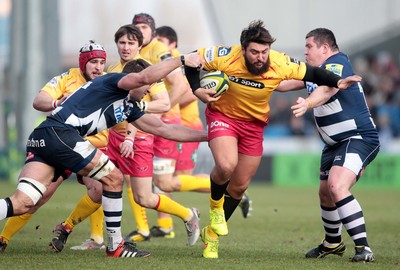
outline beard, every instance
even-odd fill
[[[270,61],[268,57],[268,60],[260,67],[256,67],[255,64],[252,64],[245,55],[245,63],[247,68],[249,72],[255,75],[260,75],[268,71],[270,65]],[[262,62],[258,62],[256,63],[260,63]]]

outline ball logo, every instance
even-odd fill
[[[208,89],[215,89],[217,85],[218,84],[214,81],[210,81],[210,82],[204,85],[203,88]]]

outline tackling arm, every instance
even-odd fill
[[[317,107],[325,103],[334,95],[339,91],[339,89],[325,86],[319,86],[305,99],[301,97],[298,97],[296,104],[291,107],[293,114],[297,117],[304,115],[307,110],[310,109]]]
[[[156,117],[152,115],[146,114],[141,117],[132,123],[136,127],[141,130],[148,133],[163,137],[163,138],[176,141],[183,142],[190,142],[207,141],[207,132],[202,130],[197,130],[185,127],[181,125],[170,124],[166,124]]]

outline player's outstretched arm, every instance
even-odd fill
[[[155,82],[160,80],[170,73],[170,72],[184,64],[186,66],[197,68],[202,68],[204,61],[202,57],[196,52],[194,53],[187,54],[182,57],[177,57],[166,60],[151,66],[138,73],[130,73],[123,77],[118,83],[118,87],[122,89],[129,90],[140,87],[146,85],[150,85]]]
[[[332,96],[336,94],[339,90],[338,88],[334,88],[325,86],[319,86],[306,98],[300,97],[296,100],[296,104],[291,107],[293,113],[295,117],[299,117],[305,114],[308,109],[311,109],[319,106],[323,104],[329,100]]]
[[[136,127],[141,130],[148,133],[163,137],[163,138],[176,141],[183,142],[190,142],[207,141],[208,139],[207,132],[202,130],[197,130],[185,127],[181,125],[169,124],[164,123],[158,118],[150,114],[146,114],[141,117],[132,123]]]

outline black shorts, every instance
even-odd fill
[[[88,163],[92,160],[96,153],[97,149],[88,141],[83,139],[75,129],[63,127],[45,127],[43,128],[35,129],[29,137],[26,148],[27,154],[27,158],[25,162],[26,163],[33,161],[39,161],[53,167],[58,171],[67,169],[75,173],[86,167]]]
[[[347,168],[354,172],[356,175],[357,180],[360,176],[360,175],[367,165],[374,160],[379,151],[379,145],[368,144],[364,141],[359,139],[351,139],[338,143],[332,146],[327,146],[323,149],[321,158],[320,173],[320,180],[328,180],[329,172],[332,166],[339,166]]]

